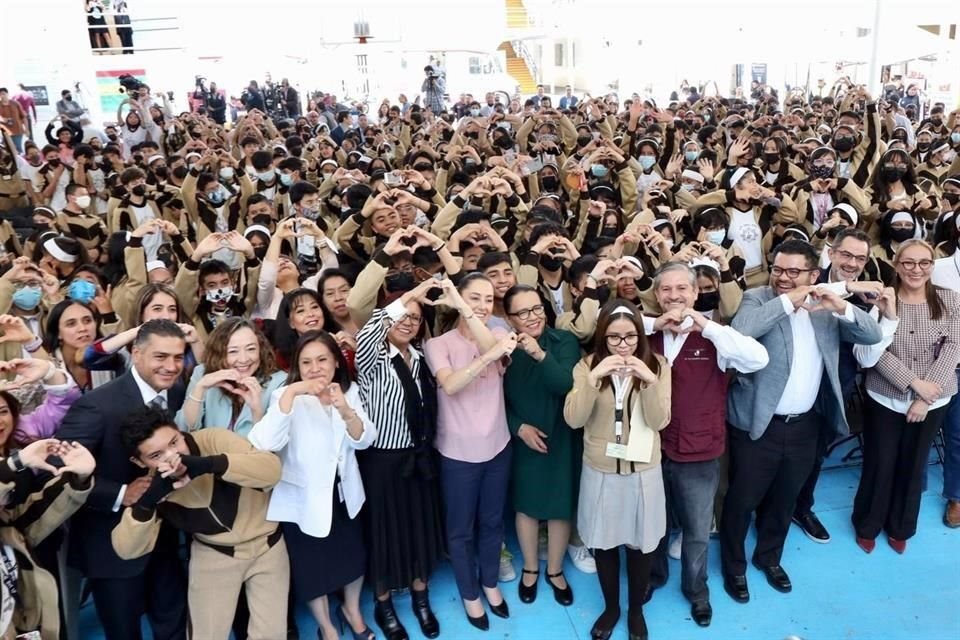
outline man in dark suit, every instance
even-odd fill
[[[131,370],[107,384],[81,397],[67,413],[57,434],[57,439],[80,442],[95,456],[97,463],[94,487],[85,506],[73,517],[70,535],[69,563],[83,572],[88,578],[98,615],[108,640],[141,640],[140,620],[144,612],[148,615],[155,640],[179,640],[185,638],[186,575],[177,554],[177,534],[171,527],[161,532],[153,553],[134,560],[122,560],[113,549],[110,534],[120,521],[123,507],[136,504],[151,482],[129,458],[119,435],[121,422],[128,413],[147,404],[174,413],[183,405],[184,387],[180,380],[186,343],[184,333],[177,324],[167,320],[152,320],[142,326],[133,344]]]
[[[769,354],[769,366],[754,373],[738,375],[728,394],[730,477],[720,525],[721,556],[725,590],[738,603],[750,601],[746,575],[745,541],[752,513],[756,512],[757,545],[752,560],[773,588],[784,593],[793,590],[790,580],[780,563],[797,497],[815,462],[821,421],[827,421],[839,435],[848,431],[838,370],[840,340],[861,344],[875,344],[883,338],[877,321],[826,287],[817,287],[819,257],[811,244],[800,240],[786,240],[775,248],[769,286],[747,291],[731,326],[739,332],[760,342]]]
[[[337,126],[330,132],[330,136],[338,145],[342,144],[347,132],[350,128],[349,123],[352,119],[351,114],[347,111],[339,111],[336,116]]]

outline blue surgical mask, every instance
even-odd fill
[[[594,177],[599,178],[603,178],[607,176],[610,170],[604,165],[600,164],[592,164],[591,167],[591,173]]]
[[[694,163],[699,157],[699,152],[695,151],[686,151],[684,153],[685,161],[689,164]]]
[[[726,238],[726,230],[722,229],[718,230],[707,231],[706,234],[707,240],[712,243],[717,245],[721,245]]]
[[[261,181],[268,182],[272,180],[275,176],[275,170],[272,168],[266,171],[258,173],[257,176]]]
[[[218,189],[217,191],[211,192],[206,194],[206,197],[209,202],[215,205],[219,205],[223,203],[225,199],[223,191]]]
[[[75,279],[70,284],[68,288],[67,295],[72,300],[84,304],[90,303],[96,295],[97,290],[95,285],[86,280],[80,279]]]
[[[478,108],[474,108],[470,109],[470,114],[472,117],[476,117],[480,115],[480,109]]]
[[[291,174],[287,174],[281,173],[279,179],[282,185],[288,187],[293,184],[293,177]]]
[[[644,171],[648,171],[653,167],[656,162],[655,156],[645,155],[641,155],[638,159],[639,162]]]
[[[960,144],[960,132],[953,132],[950,136],[951,142],[955,144]]]
[[[15,291],[12,296],[12,303],[18,308],[23,311],[33,311],[40,303],[42,296],[42,289],[38,286],[27,286]]]

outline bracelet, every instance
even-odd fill
[[[439,246],[433,249],[434,252],[438,252],[442,250],[446,247],[446,242],[442,242]]]
[[[18,472],[22,471],[26,468],[21,459],[19,451],[14,451],[8,458],[8,463],[13,470],[13,471]]]
[[[54,376],[57,371],[56,366],[51,360],[48,365],[48,370],[46,374],[42,378],[42,382],[46,383]]]
[[[197,403],[202,403],[203,400],[195,397],[191,394],[187,396],[188,399],[193,401]]]

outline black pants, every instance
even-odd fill
[[[184,640],[186,636],[186,595],[187,589],[186,574],[182,560],[177,555],[175,549],[168,552],[154,551],[145,571],[140,575],[128,578],[96,578],[89,581],[98,617],[103,628],[106,640],[142,640],[141,627],[141,617],[146,614],[149,620],[154,640]]]
[[[948,407],[946,406],[928,412],[923,423],[906,423],[906,415],[891,411],[868,397],[866,404],[867,419],[864,424],[863,468],[854,504],[852,520],[858,536],[862,538],[875,539],[882,529],[891,537],[900,540],[910,539],[916,532],[923,483],[932,442],[944,420]]]
[[[795,510],[796,515],[804,515],[812,512],[815,501],[814,494],[827,452],[837,435],[835,430],[825,421],[821,421],[821,426],[818,437],[816,454],[816,458],[812,469],[797,498]]]
[[[748,432],[733,427],[729,429],[730,476],[720,527],[721,557],[724,575],[744,575],[746,570],[745,540],[750,524],[751,514],[756,510],[757,545],[753,556],[760,565],[779,565],[797,497],[815,462],[821,417],[812,411],[787,423],[774,417],[760,439],[752,440]]]

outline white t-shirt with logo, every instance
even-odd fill
[[[762,241],[763,235],[762,231],[755,221],[753,210],[741,211],[734,207],[728,207],[730,218],[729,237],[733,239],[734,244],[740,248],[744,256],[746,270],[754,269],[762,266]]]

